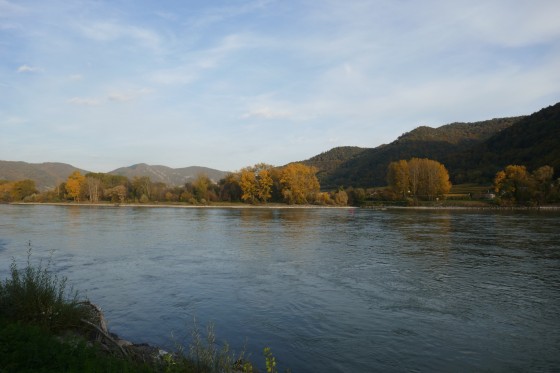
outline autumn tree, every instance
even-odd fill
[[[66,182],[66,189],[68,197],[74,199],[74,201],[79,202],[82,192],[82,188],[85,182],[85,176],[78,171],[74,171],[68,178]]]
[[[450,191],[451,185],[448,172],[444,165],[434,160],[417,158],[413,158],[408,161],[402,160],[391,163],[388,168],[387,178],[390,188],[396,193],[405,197],[409,192],[416,198],[421,197],[432,199],[435,197],[442,196]]]
[[[521,165],[509,165],[497,173],[494,180],[494,188],[501,198],[505,200],[510,200],[514,202],[528,201],[530,192],[529,190],[531,181],[530,176],[525,166]]]
[[[530,174],[524,165],[509,165],[497,173],[494,180],[494,187],[499,196],[502,201],[508,201],[514,203],[535,202],[542,203],[551,200],[554,190],[555,185],[553,181],[554,173],[554,169],[549,166],[542,166]]]
[[[348,195],[344,190],[340,190],[336,192],[334,196],[334,200],[336,204],[342,206],[346,206],[348,203]]]
[[[10,202],[11,201],[21,201],[28,197],[35,195],[38,191],[37,192],[35,181],[28,179],[23,180],[15,181],[6,181],[4,180],[0,181],[0,201]]]
[[[391,162],[388,167],[387,177],[387,181],[390,188],[396,193],[400,195],[405,198],[408,193],[409,189],[409,169],[408,164],[406,160],[398,160],[400,161]]]
[[[106,190],[105,189],[105,194],[110,198],[112,202],[117,202],[124,203],[126,199],[127,195],[127,188],[123,185],[118,185],[114,187]]]
[[[292,163],[282,168],[280,176],[280,181],[282,185],[282,194],[286,202],[292,204],[305,204],[309,202],[320,189],[320,185],[316,175],[317,170],[315,167],[307,166],[301,163]]]
[[[266,203],[271,198],[271,194],[273,182],[272,175],[273,166],[264,163],[260,163],[251,167],[247,167],[241,170],[239,174],[239,183],[242,193],[241,197],[243,201],[253,203],[262,202]]]

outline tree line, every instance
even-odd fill
[[[180,186],[169,186],[161,182],[154,182],[147,176],[128,178],[124,176],[102,173],[88,173],[84,175],[77,171],[73,172],[67,179],[52,190],[40,193],[36,189],[34,180],[0,183],[0,201],[8,202],[17,201],[40,202],[63,202],[67,201],[97,203],[101,202],[122,203],[147,203],[154,202],[199,204],[203,205],[213,202],[243,202],[253,204],[277,203],[298,204],[346,205],[348,200],[343,191],[321,192],[316,168],[297,163],[293,163],[283,167],[276,167],[262,163],[229,174],[217,182],[212,181],[207,175],[200,174],[195,179]]]
[[[497,194],[497,202],[502,205],[531,205],[549,203],[560,202],[560,179],[554,180],[554,171],[553,167],[546,165],[538,168],[531,173],[527,170],[526,166],[520,165],[509,165],[497,173],[494,179],[494,189]]]
[[[387,169],[387,188],[338,188],[332,191],[321,191],[316,168],[299,163],[293,163],[283,167],[276,167],[261,163],[230,173],[218,182],[214,182],[204,174],[198,175],[195,179],[180,186],[169,186],[161,182],[154,182],[147,176],[128,178],[124,176],[102,173],[88,173],[83,175],[76,170],[54,189],[39,194],[33,180],[7,181],[0,180],[0,202],[24,201],[29,202],[63,202],[67,201],[97,203],[185,203],[195,205],[203,205],[216,202],[259,204],[271,203],[361,206],[367,202],[402,201],[415,204],[422,200],[430,201],[444,199],[451,189],[448,172],[444,165],[432,159],[411,158],[390,163]],[[560,202],[560,179],[554,180],[554,169],[550,166],[542,166],[530,173],[523,165],[509,165],[495,175],[493,186],[496,193],[493,203],[500,205],[535,205]]]

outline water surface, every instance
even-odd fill
[[[560,369],[560,214],[552,212],[497,212],[331,209],[202,209],[0,205],[0,275],[5,279],[12,256],[23,263],[28,241],[32,243],[34,259],[47,258],[53,250],[54,269],[67,277],[84,294],[103,308],[112,331],[135,342],[147,342],[170,348],[173,344],[171,335],[180,340],[188,339],[194,318],[201,327],[212,321],[219,339],[227,340],[237,351],[245,347],[260,364],[263,346],[270,346],[281,366],[299,372],[434,371],[547,371]]]

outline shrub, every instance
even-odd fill
[[[78,297],[78,293],[71,288],[67,292],[67,281],[65,277],[60,278],[50,270],[50,258],[45,266],[41,260],[35,267],[31,262],[31,245],[29,245],[27,264],[23,270],[19,269],[14,258],[10,267],[11,277],[0,282],[0,317],[10,321],[18,321],[33,324],[54,332],[72,329],[81,329],[85,326],[81,319],[90,320],[94,317],[90,308],[83,304]]]

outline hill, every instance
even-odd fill
[[[315,167],[320,171],[316,174],[322,185],[329,176],[332,173],[344,163],[366,150],[366,148],[354,147],[349,146],[347,147],[337,147],[313,157],[303,162],[305,165]]]
[[[8,180],[13,181],[17,180],[30,179],[35,181],[36,185],[39,190],[45,190],[54,188],[62,182],[65,181],[70,174],[75,171],[79,171],[84,174],[89,172],[75,167],[69,164],[48,162],[44,163],[29,163],[18,161],[0,161],[0,180]]]
[[[442,162],[447,165],[452,177],[460,182],[464,180],[472,182],[490,182],[498,171],[509,164],[525,165],[531,171],[543,165],[548,165],[554,167],[557,178],[560,172],[560,103],[557,103],[522,119],[510,127],[494,135],[482,143],[473,146],[465,150],[442,157]]]
[[[209,168],[194,166],[182,168],[172,168],[160,165],[150,165],[143,163],[125,167],[119,168],[110,172],[110,174],[125,176],[131,179],[135,177],[148,176],[152,182],[162,182],[168,185],[173,186],[183,185],[187,182],[195,180],[198,175],[204,174],[209,177],[212,181],[217,182],[226,176],[227,172],[217,170]]]
[[[72,172],[77,171],[85,175],[90,171],[77,168],[69,164],[48,162],[35,164],[18,161],[0,161],[0,180],[8,180],[13,181],[18,180],[29,179],[34,180],[38,189],[42,191],[55,188],[56,186],[65,181]],[[212,180],[217,182],[227,174],[226,172],[204,167],[199,167],[195,166],[175,169],[164,166],[153,166],[145,164],[138,164],[132,166],[119,168],[109,173],[112,174],[125,176],[131,179],[136,176],[149,176],[153,182],[162,182],[171,186],[182,185],[186,182],[194,180],[200,174],[205,174]]]
[[[453,123],[436,128],[422,126],[402,135],[392,143],[374,148],[362,149],[353,153],[347,152],[347,157],[337,162],[331,161],[325,165],[316,161],[317,156],[303,162],[308,165],[313,165],[319,168],[319,177],[323,188],[328,189],[344,186],[365,187],[386,185],[386,173],[388,164],[393,161],[415,157],[426,158],[441,160],[447,156],[468,149],[474,145],[484,142],[496,134],[518,122],[525,117],[513,117],[511,118],[500,118],[471,123]]]

